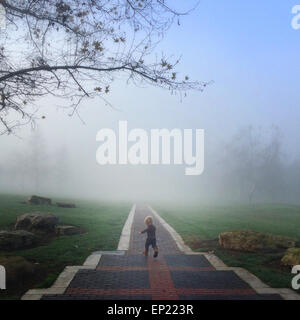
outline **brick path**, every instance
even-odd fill
[[[132,227],[129,250],[123,255],[102,255],[96,270],[83,269],[78,271],[63,295],[43,295],[43,300],[125,300],[228,300],[255,300],[282,299],[279,295],[272,294],[268,295],[259,295],[245,282],[232,271],[217,271],[203,255],[188,255],[182,254],[171,236],[158,221],[154,219],[157,230],[157,242],[159,249],[159,256],[154,260],[152,248],[148,259],[141,254],[144,249],[145,236],[137,233],[145,228],[144,218],[152,213],[147,207],[137,206]]]

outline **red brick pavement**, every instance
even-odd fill
[[[162,258],[155,260],[148,258],[149,276],[150,286],[152,293],[152,300],[178,300],[179,298],[174,285],[170,272],[169,268],[164,258]]]

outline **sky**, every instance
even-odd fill
[[[156,198],[170,199],[177,197],[184,200],[196,182],[204,177],[185,177],[182,168],[164,167],[155,168],[147,166],[137,167],[99,166],[96,162],[96,150],[99,145],[96,141],[96,133],[103,128],[116,128],[119,120],[127,120],[130,128],[142,128],[147,130],[153,128],[200,128],[205,130],[205,149],[217,148],[219,142],[229,139],[239,128],[249,125],[267,127],[278,124],[284,134],[284,150],[287,157],[292,159],[300,154],[299,146],[300,130],[299,85],[300,66],[299,62],[300,42],[300,30],[294,30],[291,26],[292,8],[297,2],[286,0],[254,0],[250,1],[230,0],[201,0],[199,6],[188,16],[181,18],[179,26],[175,23],[157,50],[177,56],[182,56],[179,68],[183,75],[187,74],[193,79],[204,81],[214,81],[202,92],[190,92],[183,100],[161,89],[148,87],[137,88],[132,85],[128,85],[121,79],[114,84],[109,100],[116,109],[105,106],[101,100],[91,100],[83,104],[80,110],[80,115],[85,124],[76,116],[70,118],[66,111],[56,108],[56,101],[51,98],[43,99],[40,103],[46,120],[38,122],[38,127],[51,151],[63,146],[69,151],[69,165],[72,171],[72,191],[78,195],[82,194],[94,197],[116,197],[149,199]],[[30,128],[23,128],[17,132],[17,136],[0,136],[1,155],[26,150],[29,137],[32,133]],[[182,1],[174,1],[176,8],[183,10]]]

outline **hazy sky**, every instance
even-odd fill
[[[182,195],[187,185],[192,186],[199,177],[185,177],[182,169],[176,170],[172,167],[157,168],[143,167],[100,167],[96,162],[95,156],[98,145],[95,139],[97,131],[104,127],[115,128],[120,120],[127,120],[131,128],[201,128],[206,130],[206,149],[216,147],[219,140],[225,140],[230,137],[241,127],[249,124],[266,127],[276,123],[284,133],[287,153],[290,157],[299,154],[300,122],[299,100],[300,96],[299,84],[300,66],[299,62],[300,44],[300,32],[291,28],[292,8],[297,2],[288,0],[254,0],[250,1],[230,0],[202,0],[198,8],[187,17],[181,19],[181,26],[174,25],[158,50],[177,56],[182,56],[180,70],[194,79],[215,82],[202,93],[192,92],[181,102],[179,97],[159,89],[128,86],[121,79],[115,83],[109,99],[118,111],[104,105],[101,100],[91,100],[83,104],[79,112],[86,125],[75,116],[70,118],[65,110],[57,110],[55,101],[50,98],[41,101],[42,113],[47,119],[38,123],[50,151],[65,144],[70,153],[70,166],[73,172],[73,186],[79,194],[82,189],[89,190],[90,194],[106,196],[113,193],[117,196],[127,195],[131,198],[172,197]],[[31,129],[26,128],[16,132],[22,139],[12,136],[0,137],[1,154],[23,149]],[[180,9],[182,1],[176,1]]]

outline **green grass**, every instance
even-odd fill
[[[293,237],[300,243],[300,206],[290,205],[258,205],[254,207],[246,206],[224,206],[174,207],[158,206],[156,208],[161,216],[181,235],[187,244],[191,244],[191,239],[202,241],[216,239],[220,233],[232,230],[245,229]],[[221,249],[216,246],[214,249],[216,255],[220,257],[227,265],[234,267],[242,267],[250,271],[272,287],[291,287],[291,281],[292,277],[289,268],[280,267],[280,260],[283,253],[275,254],[259,254],[235,252]],[[199,247],[196,251],[205,251],[209,249]]]
[[[171,208],[157,207],[158,211],[162,217],[170,221],[177,231],[183,234],[194,234],[204,239],[209,239],[216,238],[222,232],[238,229],[249,229],[264,232],[295,237],[300,241],[300,206],[288,205],[260,205],[255,207],[243,206],[189,207],[181,207]]]
[[[58,216],[61,222],[65,224],[69,224],[82,227],[87,231],[84,234],[71,236],[63,236],[57,237],[46,244],[35,248],[10,252],[4,251],[0,251],[0,256],[21,256],[31,262],[38,263],[40,267],[46,269],[47,273],[40,282],[35,284],[35,287],[50,287],[64,267],[68,265],[82,265],[85,260],[93,251],[100,250],[116,250],[121,232],[123,226],[127,218],[130,208],[129,204],[92,203],[87,201],[75,201],[77,208],[73,209],[60,208],[53,206],[34,206],[21,204],[20,201],[25,201],[23,196],[0,195],[0,230],[8,229],[15,223],[17,216],[26,213],[39,211],[44,212],[51,212]]]

